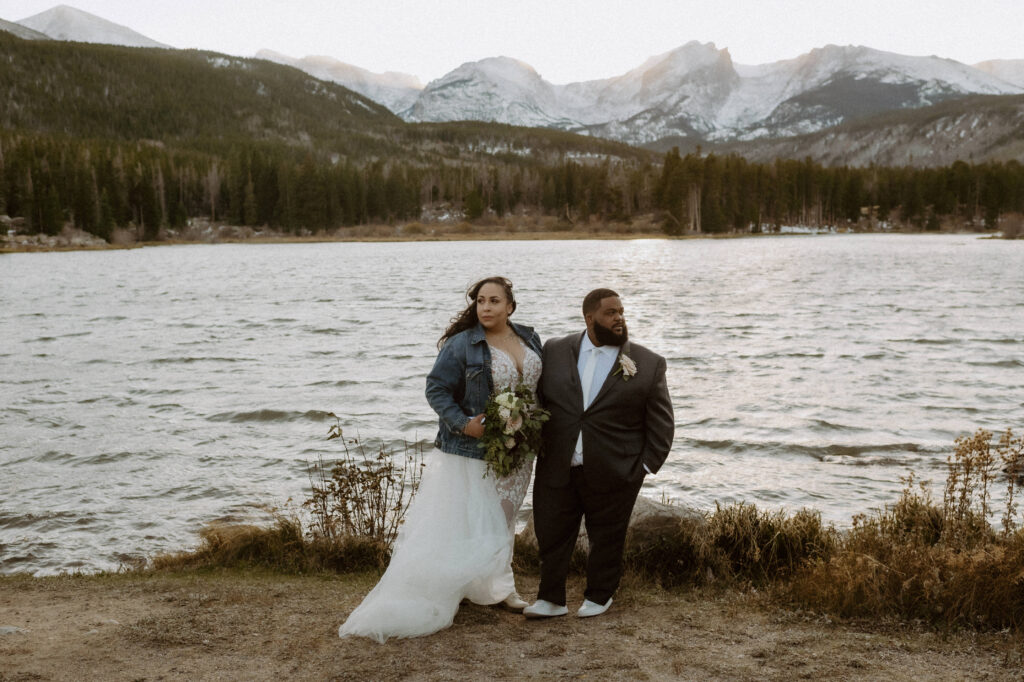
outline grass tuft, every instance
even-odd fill
[[[803,509],[790,516],[782,511],[760,511],[753,505],[740,503],[723,507],[717,504],[715,513],[703,518],[665,515],[655,515],[638,521],[630,531],[625,556],[626,565],[629,570],[669,587],[687,584],[706,585],[765,584],[789,576],[809,560],[827,555],[835,544],[836,531],[822,523],[819,512]]]
[[[252,567],[269,568],[287,573],[348,572],[385,569],[390,556],[390,547],[377,538],[354,536],[341,536],[334,538],[311,536],[303,532],[301,521],[296,518],[278,517],[273,525],[266,527],[247,525],[211,525],[200,531],[201,543],[195,550],[155,556],[149,566],[156,570],[181,570],[190,569]]]

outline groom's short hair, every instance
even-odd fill
[[[619,294],[612,290],[607,288],[598,288],[588,293],[583,300],[582,309],[583,315],[585,316],[594,312],[600,307],[600,303],[604,298],[619,297]]]

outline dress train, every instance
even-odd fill
[[[511,565],[514,519],[507,518],[496,480],[486,469],[486,462],[434,450],[427,457],[424,473],[399,533],[388,568],[378,583],[339,629],[339,636],[361,635],[382,643],[391,637],[412,637],[430,634],[451,625],[460,603],[465,597],[477,604],[496,604],[516,590]]]

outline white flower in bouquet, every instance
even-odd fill
[[[511,415],[511,408],[503,406],[499,408],[499,414],[503,419],[508,420]]]

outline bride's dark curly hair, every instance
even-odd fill
[[[450,338],[463,331],[476,326],[479,322],[476,307],[476,300],[481,288],[488,283],[496,284],[502,287],[506,297],[512,306],[512,313],[516,308],[516,304],[512,282],[504,277],[488,277],[477,282],[469,288],[466,295],[468,304],[464,310],[452,319],[449,326],[438,341],[438,348],[442,347]]]

